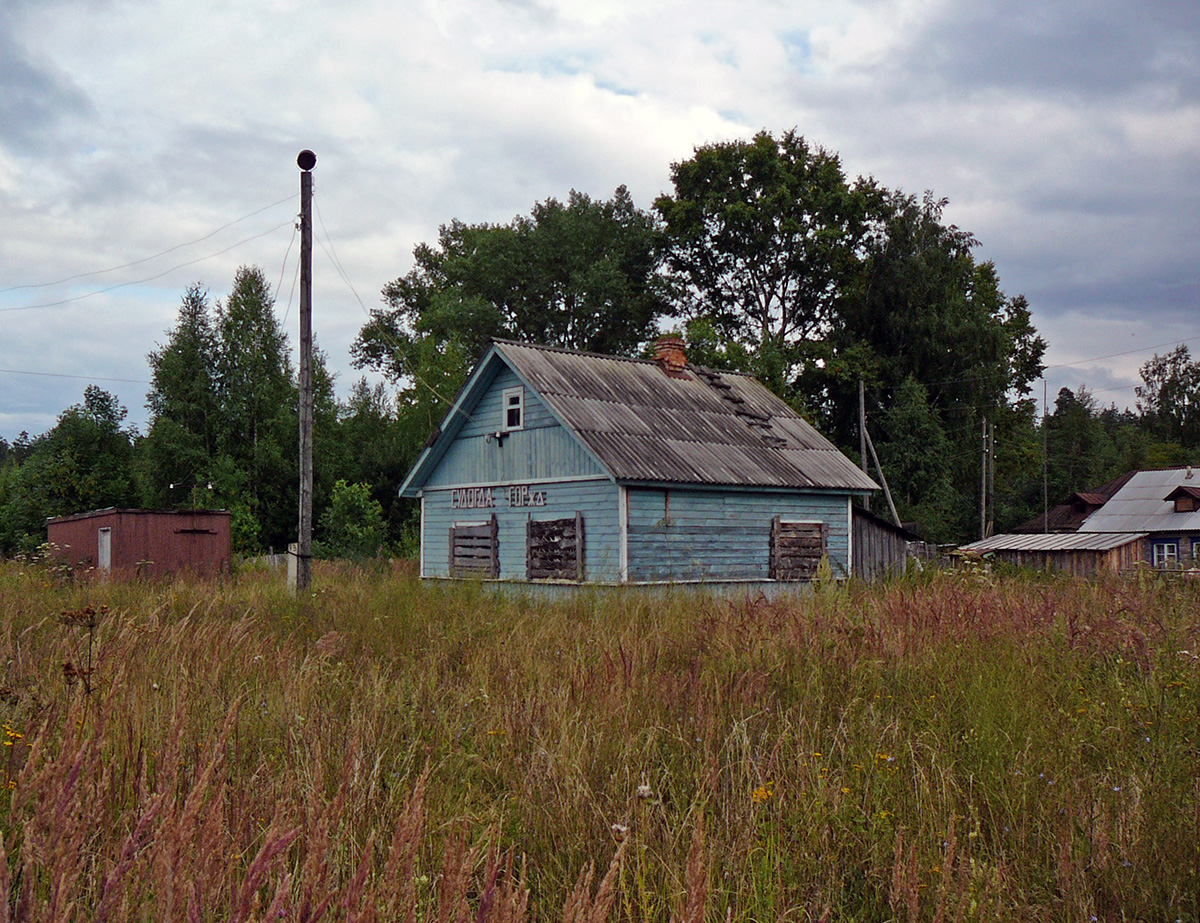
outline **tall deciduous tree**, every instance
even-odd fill
[[[1186,448],[1200,448],[1200,363],[1192,360],[1188,346],[1182,344],[1165,355],[1156,355],[1141,367],[1140,372],[1143,384],[1135,389],[1139,409],[1144,420],[1159,437],[1176,442]]]
[[[610,201],[597,201],[572,190],[566,205],[552,198],[537,204],[528,217],[520,216],[505,225],[469,225],[456,221],[441,228],[437,245],[420,244],[414,249],[415,268],[383,289],[387,308],[374,312],[352,348],[357,365],[386,371],[399,381],[410,380],[430,367],[430,349],[443,354],[451,343],[469,359],[477,356],[488,338],[507,337],[615,354],[633,354],[653,334],[654,324],[667,305],[657,269],[655,224],[652,217],[636,208],[626,188],[619,187]]]
[[[750,140],[713,144],[696,149],[691,159],[672,165],[673,194],[659,196],[654,205],[666,228],[666,263],[680,293],[682,314],[688,318],[704,318],[721,338],[742,347],[753,360],[754,370],[781,394],[793,390],[799,373],[825,355],[820,345],[835,326],[840,299],[858,270],[874,186],[866,181],[847,182],[838,157],[790,130],[778,138],[763,131]]]
[[[132,475],[135,431],[122,425],[127,413],[115,396],[92,384],[85,389],[83,402],[64,410],[51,431],[31,441],[29,454],[4,480],[4,495],[0,500],[0,548],[28,550],[46,539],[45,518],[107,507],[136,505],[136,492]]]

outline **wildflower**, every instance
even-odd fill
[[[772,798],[774,793],[773,788],[773,782],[769,782],[753,790],[752,798],[753,804],[761,804],[767,802]]]
[[[842,787],[841,792],[845,795],[849,795],[852,791],[850,787]]]
[[[638,786],[636,793],[638,799],[643,800],[649,799],[652,794],[651,785],[643,783]]]
[[[614,838],[618,843],[623,842],[628,834],[629,829],[628,826],[617,823],[613,823],[610,828]]]

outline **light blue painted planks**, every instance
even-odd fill
[[[495,436],[502,428],[502,394],[504,389],[519,386],[521,382],[506,368],[499,372],[474,406],[466,409],[471,418],[463,425],[427,481],[427,488],[472,484],[510,483],[514,481],[601,475],[603,471],[579,441],[558,424],[546,407],[530,389],[524,389],[524,428]]]
[[[543,506],[512,506],[510,492],[501,484],[491,488],[490,494],[472,494],[472,503],[486,497],[493,505],[466,509],[453,507],[455,492],[451,489],[426,489],[423,497],[424,513],[422,524],[424,577],[449,576],[449,529],[456,524],[485,521],[493,514],[497,516],[500,568],[500,580],[522,580],[526,579],[526,522],[530,517],[539,520],[563,518],[581,512],[584,523],[584,568],[586,581],[614,583],[619,580],[619,555],[618,488],[608,480],[558,482],[529,486],[543,495]]]
[[[792,519],[822,521],[830,524],[827,552],[835,574],[848,572],[849,502],[846,496],[794,493],[763,493],[629,488],[629,578],[635,582],[669,580],[769,579],[771,521],[777,515]]]

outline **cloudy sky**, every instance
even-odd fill
[[[384,283],[410,269],[412,248],[450,220],[505,221],[573,188],[604,199],[624,183],[642,208],[669,185],[669,168],[704,143],[792,129],[841,154],[849,175],[869,174],[888,187],[949,197],[948,219],[978,236],[980,258],[994,260],[1007,293],[1025,293],[1048,344],[1048,391],[1086,383],[1103,403],[1131,404],[1139,365],[1182,341],[1200,349],[1200,2],[1186,0],[394,0],[5,0],[0,5],[0,437],[44,432],[91,380],[116,393],[143,427],[148,352],[165,339],[186,285],[199,281],[220,299],[240,264],[259,264],[278,291],[278,311],[295,337],[297,151],[315,150],[314,326],[344,392],[356,377],[347,350]]]

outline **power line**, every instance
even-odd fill
[[[351,291],[366,316],[371,319],[371,312],[362,300],[337,256],[332,240],[324,224],[319,205],[314,197],[314,204],[321,229],[325,237],[325,242],[318,237],[319,243],[343,281]],[[444,397],[441,393],[414,371],[410,369],[408,373],[415,381],[426,388],[440,401],[453,409],[454,402]],[[378,330],[382,338],[398,353],[401,345],[382,327]],[[476,418],[464,409],[459,409],[463,415],[474,422]]]
[[[214,253],[182,263],[149,277],[116,284],[111,286],[55,302],[0,308],[0,313],[58,307],[123,288],[157,280],[178,270],[219,256],[245,244],[266,236],[292,223],[292,219],[289,220],[258,234],[240,241]]]
[[[235,225],[292,199],[290,195],[222,226],[204,236],[188,242],[182,243],[150,256],[114,267],[78,274],[52,282],[19,285],[0,289],[0,294],[26,289],[33,289],[51,287],[77,280],[105,274],[128,268],[152,261],[180,249],[202,242]]]
[[[151,384],[152,382],[145,380],[70,374],[9,369],[0,368],[0,373],[34,376],[95,381],[142,384]]]
[[[1200,335],[1180,340],[1115,353],[1064,363],[1044,367],[1043,371],[1059,368],[1069,367],[1112,358],[1163,348],[1174,345],[1180,345],[1200,339]]]

